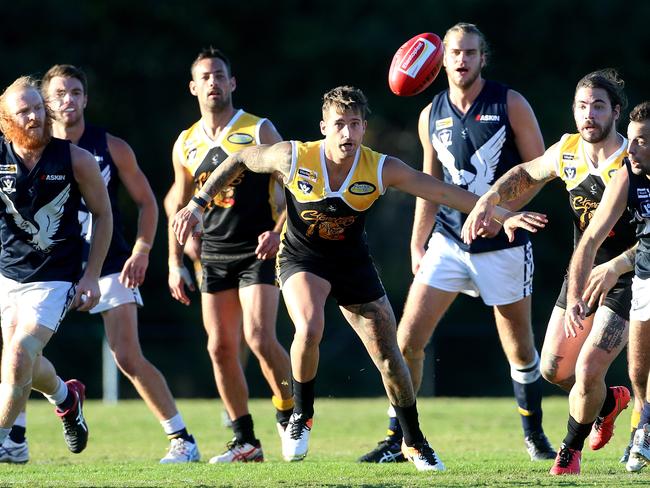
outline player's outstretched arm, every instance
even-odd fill
[[[196,225],[200,222],[205,208],[218,192],[224,188],[246,169],[258,173],[280,173],[286,180],[291,169],[292,147],[290,142],[281,142],[276,144],[255,146],[249,147],[230,156],[218,166],[191,201],[175,215],[172,225],[175,236],[180,244],[184,244]]]
[[[99,302],[100,294],[98,282],[103,264],[111,241],[113,225],[111,208],[107,189],[95,159],[90,153],[76,146],[71,145],[72,170],[86,205],[92,216],[93,224],[88,261],[82,277],[78,282],[75,296],[71,308],[76,308],[80,311],[87,311],[91,309]]]
[[[586,317],[587,308],[583,298],[583,293],[595,259],[596,252],[626,208],[629,179],[627,171],[624,167],[618,170],[606,188],[602,199],[576,247],[570,262],[568,283],[567,304],[565,323],[565,333],[567,337],[577,337],[577,330],[583,330],[582,320]]]
[[[499,178],[488,191],[479,198],[477,203],[469,213],[461,233],[463,240],[468,244],[481,235],[481,230],[494,216],[495,209],[497,205],[516,200],[524,195],[526,196],[541,185],[557,177],[554,165],[551,158],[546,156],[549,152],[556,151],[553,145],[546,154],[531,161],[520,164],[512,168]]]
[[[387,156],[383,171],[383,180],[386,186],[392,186],[405,192],[424,199],[451,207],[465,213],[469,213],[478,200],[478,196],[455,185],[445,183],[431,176],[415,170],[396,158]],[[510,241],[514,238],[514,230],[519,227],[534,232],[546,224],[546,216],[535,212],[512,212],[497,206],[494,210],[492,218],[503,224]]]

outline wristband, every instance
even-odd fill
[[[132,251],[132,254],[137,255],[149,255],[152,246],[141,238],[138,238],[136,241]]]
[[[200,209],[205,209],[211,200],[211,198],[209,194],[201,190],[199,190],[192,198],[191,200],[196,206],[202,208]]]

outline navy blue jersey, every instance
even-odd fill
[[[77,145],[93,154],[97,162],[108,191],[113,215],[113,233],[109,249],[101,271],[101,276],[122,272],[124,264],[131,254],[131,246],[126,242],[121,214],[118,205],[118,190],[120,181],[117,168],[111,156],[108,148],[106,130],[90,125],[86,125],[83,133]],[[82,234],[85,238],[84,255],[84,261],[87,260],[92,227],[91,214],[83,204],[79,215],[79,220],[82,226]]]
[[[642,279],[646,279],[650,278],[650,179],[645,175],[637,175],[632,172],[629,161],[626,157],[625,164],[629,176],[628,205],[628,209],[634,216],[634,220],[637,224],[636,235],[639,241],[635,262],[635,275]]]
[[[78,213],[81,203],[81,195],[72,170],[70,142],[54,138],[45,147],[42,156],[30,172],[16,154],[11,144],[3,139],[0,143],[0,241],[2,247],[0,253],[0,272],[3,276],[22,283],[41,281],[62,281],[75,282],[80,278],[82,243]]]
[[[450,101],[448,89],[435,96],[432,102],[429,123],[429,132],[433,146],[443,169],[444,181],[458,186],[479,195],[483,195],[500,176],[522,161],[514,140],[514,134],[508,118],[507,103],[508,87],[497,82],[486,80],[481,92],[465,114],[461,114]],[[503,230],[495,237],[490,239],[477,239],[469,246],[464,243],[459,235],[467,215],[457,210],[441,205],[437,214],[434,232],[439,232],[455,240],[462,249],[474,253],[490,251],[524,245],[528,240],[528,233],[522,230],[517,230],[515,241],[510,244]]]

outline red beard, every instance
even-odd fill
[[[46,121],[41,134],[35,134],[18,125],[12,118],[8,117],[2,120],[1,128],[6,139],[14,144],[14,145],[31,151],[41,149],[50,141],[52,136],[51,131],[51,126],[48,119]]]

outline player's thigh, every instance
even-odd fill
[[[253,333],[258,333],[263,330],[265,335],[270,334],[274,335],[275,331],[279,297],[279,290],[274,284],[253,284],[239,289],[239,295],[243,316],[243,325],[246,335]]]
[[[238,349],[241,336],[242,312],[238,289],[234,288],[211,293],[203,292],[201,296],[201,302],[203,322],[210,341],[216,341],[220,344],[228,344]]]
[[[140,351],[138,331],[137,306],[135,302],[125,303],[101,312],[107,341],[112,351],[116,354],[130,350],[135,350]]]
[[[592,317],[587,318],[582,322],[585,329],[576,337],[567,337],[564,328],[565,314],[565,309],[555,306],[548,322],[541,355],[542,371],[545,377],[550,381],[562,381],[574,376],[577,359],[584,344],[588,336],[588,332],[591,328]]]
[[[324,311],[325,303],[331,289],[330,283],[324,278],[308,271],[297,271],[282,279],[282,294],[289,314],[297,333],[317,337],[322,337],[324,326]]]
[[[594,315],[591,330],[579,353],[576,366],[576,379],[582,378],[602,380],[611,364],[627,344],[629,328],[627,320],[605,306],[600,306]]]
[[[440,320],[459,293],[441,290],[414,280],[409,290],[402,317],[399,323],[397,331],[397,337],[399,345],[402,350],[421,350],[426,346]]]

